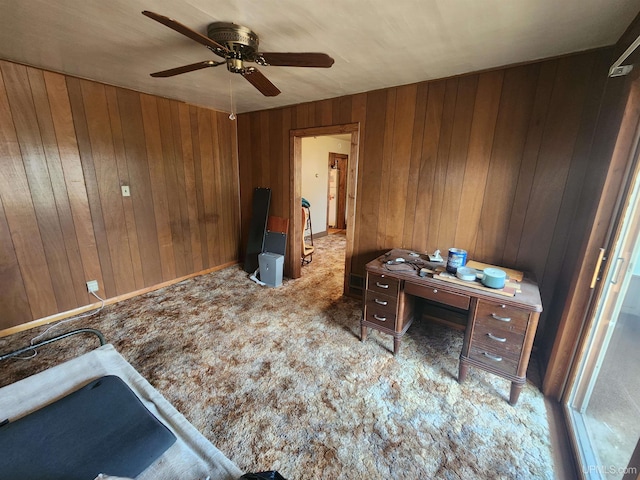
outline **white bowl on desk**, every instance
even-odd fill
[[[459,267],[456,271],[456,277],[464,281],[475,281],[476,279],[476,270],[471,268],[465,267]]]

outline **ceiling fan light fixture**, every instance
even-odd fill
[[[237,57],[227,58],[227,68],[230,72],[235,73],[243,73],[245,69],[242,58]]]

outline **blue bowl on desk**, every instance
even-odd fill
[[[490,288],[499,289],[504,288],[506,280],[506,272],[502,270],[494,268],[486,268],[483,273],[482,282],[483,285]]]

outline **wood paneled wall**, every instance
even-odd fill
[[[240,227],[237,152],[235,123],[228,120],[227,114],[0,60],[0,330],[96,302],[87,292],[86,280],[98,280],[102,298],[112,298],[238,260]],[[121,196],[122,185],[130,185],[131,197]]]
[[[364,274],[364,265],[383,251],[395,246],[424,251],[454,247],[466,249],[471,259],[532,271],[540,282],[544,306],[551,306],[561,268],[573,268],[562,263],[567,251],[575,247],[569,240],[582,191],[612,50],[599,50],[541,62],[442,80],[409,85],[289,107],[240,115],[238,124],[243,238],[246,234],[253,187],[270,187],[273,191],[271,214],[288,217],[288,204],[291,193],[289,166],[289,130],[355,122],[360,124],[359,162],[354,247],[351,269],[354,274]],[[544,332],[546,316],[558,314],[546,309],[538,333]]]

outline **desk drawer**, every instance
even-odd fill
[[[383,275],[368,273],[367,276],[367,290],[380,293],[394,297],[398,296],[400,280]]]
[[[495,370],[510,375],[516,375],[518,368],[518,361],[508,357],[502,353],[494,351],[480,344],[472,345],[469,352],[469,358],[473,359],[487,366],[491,370]]]
[[[390,305],[384,306],[375,303],[372,301],[365,304],[365,313],[364,318],[368,321],[380,325],[389,329],[395,330],[396,324],[396,316],[397,316],[395,303],[391,307]]]
[[[481,325],[476,325],[473,331],[471,342],[472,346],[483,348],[500,356],[503,356],[518,362],[520,358],[524,341],[524,335],[518,332],[507,330],[500,330]]]
[[[390,309],[394,311],[396,310],[397,302],[397,296],[391,296],[387,295],[371,290],[367,290],[366,293],[365,302],[366,306],[370,308],[381,309]]]
[[[404,291],[408,294],[423,298],[461,309],[468,310],[470,302],[470,297],[466,295],[446,291],[436,287],[428,287],[423,285],[419,285],[408,281],[405,284]]]
[[[495,329],[499,329],[503,331],[511,331],[520,333],[524,335],[527,329],[530,312],[517,308],[498,303],[488,302],[484,300],[478,300],[476,319],[476,325],[480,325]]]

